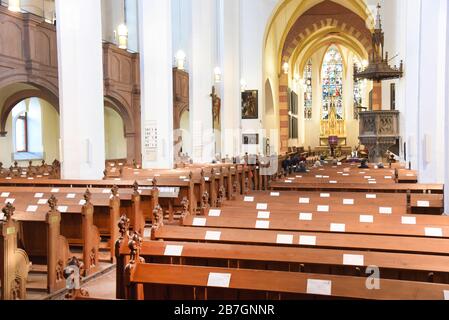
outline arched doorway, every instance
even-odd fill
[[[125,135],[125,126],[122,118],[119,113],[112,108],[105,105],[104,113],[105,141],[105,156],[106,160],[122,160],[127,159],[127,143]]]

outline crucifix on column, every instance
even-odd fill
[[[216,89],[214,85],[212,88],[212,92],[210,95],[211,99],[212,97],[212,101],[213,121],[213,129],[217,129],[215,127],[215,122],[216,120],[219,125],[220,123],[220,114],[221,104],[221,100],[216,93]]]

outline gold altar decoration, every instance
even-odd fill
[[[321,145],[325,147],[328,143],[327,139],[330,136],[338,136],[340,145],[346,145],[346,123],[344,119],[337,119],[337,111],[334,99],[332,96],[330,106],[329,115],[328,119],[322,119],[320,127],[321,127],[320,136]]]

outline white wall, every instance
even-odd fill
[[[127,144],[126,139],[124,135],[124,124],[122,119],[120,115],[114,110],[108,107],[105,107],[105,142],[106,160],[121,159],[127,159]]]

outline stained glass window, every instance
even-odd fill
[[[304,117],[307,121],[312,119],[312,108],[313,104],[312,95],[312,62],[313,61],[309,60],[304,70],[304,76],[303,78],[305,82],[304,103]]]
[[[330,47],[325,56],[322,67],[322,87],[323,95],[322,120],[328,120],[332,101],[334,102],[336,109],[336,114],[337,120],[343,120],[344,118],[343,97],[342,99],[343,91],[343,61],[339,50],[334,46]]]
[[[359,116],[360,107],[362,107],[362,80],[358,79],[359,80],[354,80],[354,119],[357,120],[358,120]]]

